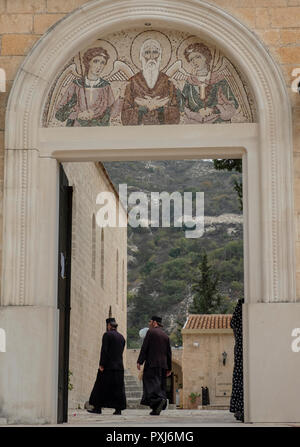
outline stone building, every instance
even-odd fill
[[[172,374],[167,380],[167,391],[169,403],[176,404],[176,391],[182,388],[183,379],[182,372],[182,356],[183,350],[176,348],[172,348]],[[142,385],[142,377],[140,372],[137,368],[137,360],[139,355],[140,349],[127,349],[126,356],[126,365],[128,372],[138,380]]]
[[[105,321],[111,311],[118,323],[118,330],[126,336],[127,324],[127,233],[126,228],[99,227],[96,222],[96,213],[98,209],[96,202],[96,196],[103,191],[108,191],[114,193],[118,202],[118,196],[102,163],[70,163],[63,163],[64,170],[73,189],[72,226],[71,294],[70,333],[70,348],[69,369],[71,373],[70,382],[73,387],[69,394],[69,408],[83,407],[84,403],[88,399],[95,380],[99,363],[102,336],[106,329]]]
[[[229,408],[232,384],[232,380],[234,356],[233,352],[234,346],[233,330],[229,327],[232,315],[219,315],[215,314],[207,315],[201,315],[190,315],[187,320],[182,330],[183,346],[183,354],[182,358],[183,372],[183,405],[185,409],[191,407],[191,401],[189,397],[192,393],[200,395],[200,404],[201,406],[202,387],[207,387],[209,391],[210,406],[215,407]]]
[[[244,329],[245,422],[300,422],[300,411],[296,389],[300,389],[299,354],[292,346],[294,329],[299,327],[300,305],[299,215],[300,155],[299,123],[300,97],[297,91],[300,60],[299,41],[300,5],[298,0],[154,0],[150,2],[142,0],[0,0],[1,67],[6,72],[7,92],[0,92],[1,206],[2,259],[1,276],[0,326],[6,333],[6,353],[0,352],[0,416],[11,422],[53,423],[57,421],[58,396],[59,320],[57,289],[59,163],[157,159],[243,158],[245,292]]]

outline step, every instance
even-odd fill
[[[142,395],[142,392],[127,392],[126,390],[126,397],[131,398],[133,398],[140,399]]]
[[[207,410],[229,410],[229,405],[200,405],[199,404],[198,409]]]
[[[125,389],[127,393],[142,393],[143,390],[140,388],[129,388],[125,386]]]
[[[132,409],[146,409],[147,407],[143,405],[140,404],[140,399],[127,399],[127,408]]]
[[[126,380],[125,382],[125,385],[131,387],[138,387],[138,388],[142,387],[142,384],[140,384],[136,382],[129,382],[129,384]]]
[[[128,377],[124,377],[125,382],[134,383],[139,383],[138,379],[134,377],[126,376]]]

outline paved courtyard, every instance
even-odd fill
[[[150,416],[148,409],[129,409],[122,412],[122,415],[118,416],[113,415],[113,409],[104,409],[101,415],[88,413],[86,410],[70,410],[69,415],[69,422],[63,426],[91,426],[114,427],[156,427],[160,426],[175,427],[208,427],[212,426],[219,427],[229,426],[233,427],[276,426],[300,426],[300,424],[289,423],[283,424],[247,424],[236,421],[233,414],[226,410],[186,410],[176,409],[163,411],[160,416]]]

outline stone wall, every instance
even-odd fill
[[[69,407],[74,408],[81,407],[88,398],[95,380],[99,363],[99,357],[102,336],[106,329],[105,319],[108,317],[110,305],[112,309],[112,314],[116,319],[119,325],[118,329],[126,338],[127,326],[126,318],[127,300],[127,228],[101,228],[93,222],[93,217],[97,212],[99,208],[96,204],[96,195],[102,191],[113,191],[103,171],[94,163],[89,163],[63,163],[64,169],[71,185],[73,186],[72,238],[71,292],[70,349],[70,361],[69,368],[72,373],[70,379],[73,389],[69,393]],[[104,241],[100,239],[102,230],[104,233]],[[119,267],[117,273],[117,249]],[[104,247],[104,257],[100,255]],[[102,268],[102,258],[104,263]]]
[[[189,395],[192,393],[197,393],[201,395],[201,387],[209,387],[210,405],[225,405],[229,406],[230,400],[230,391],[232,380],[234,353],[233,355],[234,342],[233,331],[228,330],[216,330],[213,332],[209,330],[198,332],[194,329],[193,333],[183,334],[183,355],[182,359],[183,371],[183,404],[184,408],[190,408],[190,402]],[[225,350],[227,357],[225,365],[223,365],[223,359],[222,354]],[[226,396],[219,395],[226,391]]]
[[[297,296],[300,297],[300,202],[298,198],[300,189],[300,96],[290,90],[292,79],[292,70],[300,66],[300,0],[210,0],[209,3],[219,6],[242,22],[258,36],[277,62],[285,77],[292,105],[294,145],[294,177],[296,234],[297,272]],[[2,228],[3,163],[4,151],[5,110],[10,89],[16,74],[22,62],[33,46],[48,29],[67,14],[87,2],[83,0],[0,0],[0,67],[6,70],[7,80],[7,93],[0,93],[0,202],[1,216],[0,233]]]
[[[136,366],[138,357],[139,355],[140,349],[127,349],[126,360],[127,358],[126,364],[126,368],[131,372],[129,373],[138,378],[139,373]],[[183,350],[181,349],[172,348],[172,361],[175,362],[178,367],[181,367],[182,363],[182,354]]]

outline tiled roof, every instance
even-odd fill
[[[232,316],[231,314],[202,314],[198,315],[194,314],[189,316],[187,321],[183,329],[230,329],[230,323]]]

